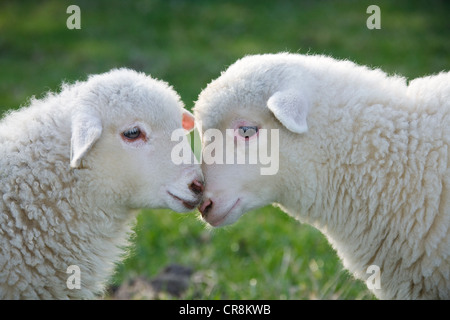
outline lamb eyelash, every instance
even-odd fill
[[[123,132],[122,135],[127,139],[131,140],[135,140],[139,138],[141,136],[142,132],[139,127],[134,127],[131,129],[129,129]]]
[[[136,127],[133,128],[124,132],[125,135],[125,133],[128,134],[135,134],[139,132],[139,129]]]

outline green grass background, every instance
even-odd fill
[[[375,67],[379,67],[391,74],[399,74],[412,78],[450,69],[450,3],[444,0],[352,1],[190,1],[184,0],[154,1],[68,1],[0,0],[0,112],[24,105],[32,95],[39,97],[49,90],[58,90],[61,81],[84,80],[88,74],[104,72],[112,68],[125,66],[145,72],[172,84],[190,110],[202,88],[235,60],[247,54],[287,51],[291,52],[327,54]],[[226,228],[212,230],[204,225],[195,213],[181,215],[165,210],[144,210],[139,216],[128,257],[119,266],[111,282],[117,285],[131,277],[139,275],[152,277],[168,264],[175,263],[192,267],[196,274],[194,285],[182,298],[215,299],[374,299],[363,283],[355,280],[344,270],[334,251],[320,232],[289,217],[278,209],[269,206],[246,214],[235,224]],[[68,30],[66,8],[71,4],[78,4],[81,10],[81,30]],[[366,8],[375,3],[381,8],[381,30],[368,30]]]

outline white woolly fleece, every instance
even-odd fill
[[[170,163],[170,152],[174,143],[170,140],[172,131],[181,127],[181,121],[184,110],[179,97],[166,83],[128,69],[117,69],[104,74],[92,76],[86,81],[63,86],[60,94],[49,94],[41,100],[32,99],[29,106],[9,113],[0,123],[0,259],[0,299],[46,299],[91,298],[101,293],[125,246],[138,208],[169,207],[177,211],[187,211],[179,199],[196,202],[200,199],[188,189],[189,181],[195,178],[202,179],[199,166],[175,166]],[[67,281],[72,274],[68,268],[71,264],[80,267],[80,289],[68,288]],[[135,127],[141,128],[142,138],[128,141],[122,132]],[[180,198],[175,199],[167,193],[169,189]]]
[[[372,289],[376,296],[383,299],[450,298],[450,73],[443,73],[411,81],[408,86],[406,79],[344,61],[339,61],[329,57],[282,53],[244,57],[232,65],[202,91],[194,109],[195,119],[202,122],[202,129],[217,128],[224,132],[237,120],[262,128],[280,130],[280,169],[275,176],[262,176],[249,165],[202,165],[206,181],[205,197],[213,203],[204,214],[206,220],[217,226],[233,223],[245,212],[272,203],[280,206],[291,215],[318,228],[326,235],[347,268],[359,279],[366,280],[372,274],[367,272],[369,265],[379,265],[381,288]]]

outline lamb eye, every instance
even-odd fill
[[[134,140],[138,139],[141,135],[141,132],[139,128],[138,127],[134,127],[134,128],[127,130],[122,133],[125,138],[130,140]]]
[[[258,127],[256,126],[242,126],[238,128],[239,135],[247,139],[248,139],[254,135],[258,132]]]

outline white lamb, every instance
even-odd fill
[[[202,191],[202,174],[199,165],[174,165],[171,160],[171,150],[175,143],[171,141],[171,132],[183,126],[188,130],[193,127],[193,116],[183,106],[178,95],[165,83],[128,69],[117,69],[104,74],[92,76],[86,81],[63,86],[60,94],[49,94],[41,100],[32,100],[29,106],[8,114],[0,123],[0,280],[0,299],[47,299],[92,298],[101,292],[122,252],[130,231],[130,224],[139,208],[168,207],[179,212],[191,210],[199,203]]]
[[[387,76],[384,72],[363,67],[348,61],[338,61],[329,57],[281,53],[245,57],[231,66],[217,79],[211,82],[200,95],[194,109],[196,120],[202,124],[204,150],[215,141],[209,137],[205,138],[208,129],[217,128],[225,135],[226,129],[234,129],[235,141],[245,140],[247,152],[259,142],[259,147],[279,147],[279,168],[275,175],[261,175],[260,170],[265,165],[237,164],[222,165],[215,163],[202,166],[206,185],[203,204],[199,208],[204,218],[213,226],[232,224],[245,212],[274,202],[298,220],[315,226],[325,234],[349,270],[358,278],[367,281],[376,296],[383,299],[450,298],[450,73],[444,73],[411,81],[408,86],[405,78]],[[268,139],[267,145],[261,145],[260,133],[264,129],[279,129],[279,142]]]

